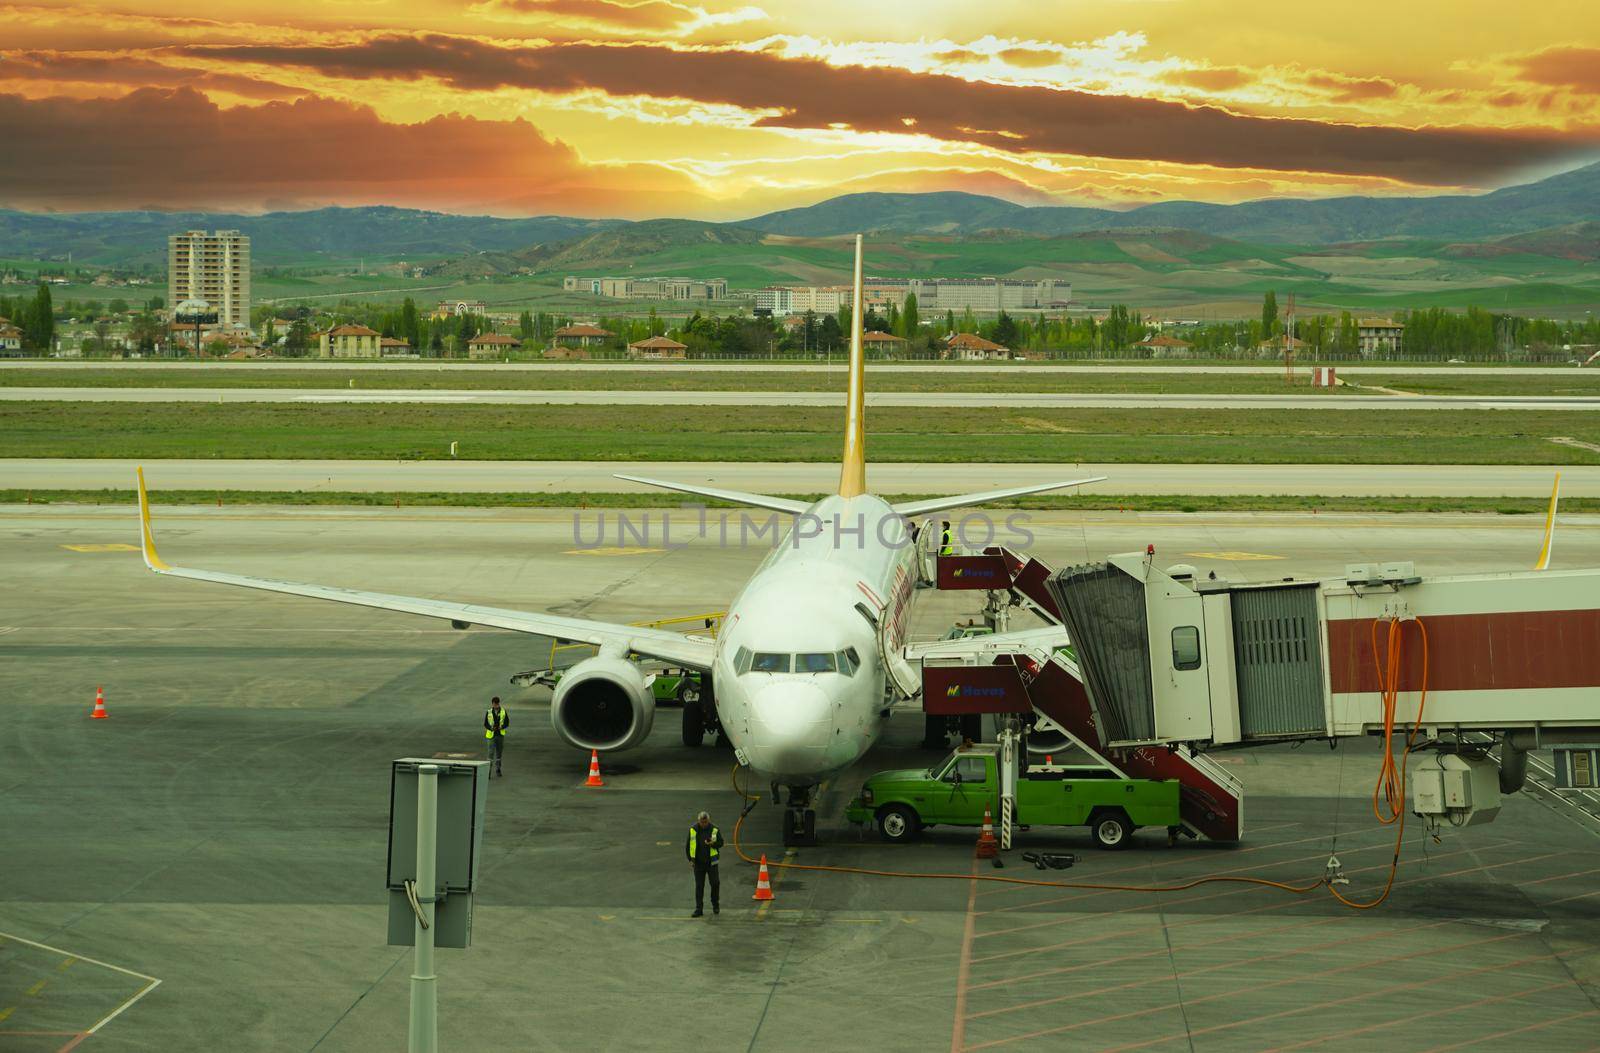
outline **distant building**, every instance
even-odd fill
[[[904,350],[909,346],[909,342],[905,339],[880,331],[863,332],[862,339],[863,349],[866,354],[892,355]]]
[[[757,310],[765,309],[771,311],[776,318],[813,311],[819,314],[829,314],[837,312],[842,305],[849,305],[851,289],[845,286],[770,286],[755,292],[755,306]]]
[[[486,315],[488,310],[487,305],[484,301],[440,301],[435,310],[433,317],[438,318],[453,317],[470,314],[480,316]]]
[[[4,319],[0,319],[0,353],[17,354],[21,353],[22,330],[8,323]]]
[[[1261,341],[1257,346],[1257,351],[1263,355],[1282,355],[1286,349],[1297,353],[1309,346],[1302,340],[1280,334],[1272,339]]]
[[[1011,353],[1009,349],[972,333],[956,333],[947,340],[947,357],[973,361],[998,360],[1009,358]]]
[[[865,301],[872,306],[902,303],[908,293],[916,295],[919,310],[925,317],[935,311],[966,311],[997,313],[1002,310],[1043,310],[1056,308],[1071,300],[1071,284],[1053,279],[1029,280],[987,277],[983,278],[866,278],[862,284]]]
[[[497,333],[485,333],[472,338],[467,344],[469,357],[475,359],[500,357],[521,347],[521,341],[514,337]]]
[[[722,278],[702,279],[683,277],[651,277],[641,278],[619,277],[584,278],[569,276],[563,279],[563,290],[617,299],[650,299],[692,301],[727,299],[728,295],[727,280]]]
[[[611,332],[588,323],[578,323],[559,328],[552,334],[553,341],[556,346],[586,348],[602,346],[615,335]]]
[[[633,342],[628,345],[630,357],[648,360],[681,360],[686,358],[687,345],[663,336],[654,336],[649,338]]]
[[[414,354],[414,349],[406,340],[387,337],[381,337],[379,343],[380,355],[384,357],[406,357]]]
[[[553,346],[543,350],[542,355],[545,359],[568,360],[585,360],[591,357],[589,350],[585,347],[569,346]]]
[[[1164,335],[1156,335],[1134,345],[1135,348],[1149,351],[1153,357],[1181,356],[1193,348],[1189,342],[1177,338]]]
[[[218,230],[213,235],[198,229],[168,237],[168,304],[178,304],[186,300],[204,300],[218,312],[218,324],[228,328],[248,328],[250,324],[251,298],[250,238],[232,230]]]
[[[362,325],[346,324],[318,334],[318,356],[322,358],[378,358],[381,353],[381,335],[376,331]]]
[[[1357,322],[1358,346],[1361,353],[1366,356],[1377,354],[1391,354],[1398,350],[1405,325],[1388,319],[1364,318]]]

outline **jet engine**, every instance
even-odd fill
[[[644,675],[637,665],[621,658],[598,656],[581,661],[566,671],[557,685],[552,698],[551,715],[553,728],[564,741],[580,749],[610,751],[630,748],[639,744],[648,736],[653,723],[655,704]]]

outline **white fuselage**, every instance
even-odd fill
[[[766,558],[730,607],[719,638],[713,668],[716,704],[721,725],[746,762],[760,777],[789,785],[814,785],[852,765],[877,739],[888,705],[884,649],[897,650],[904,642],[915,575],[915,552],[902,518],[877,496],[827,497],[798,518],[790,532]]]

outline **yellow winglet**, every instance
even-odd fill
[[[136,468],[141,526],[141,549],[146,566],[153,571],[162,572],[170,570],[169,565],[164,562],[157,553],[152,534],[149,504],[142,467]]]
[[[1555,479],[1547,514],[1543,544],[1534,570],[1547,570],[1553,547],[1553,539],[1559,495],[1560,472],[1555,473]]]

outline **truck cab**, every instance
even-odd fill
[[[993,744],[970,744],[957,749],[929,769],[884,771],[870,777],[846,810],[846,819],[858,824],[873,823],[886,841],[901,842],[913,839],[922,828],[935,825],[976,827],[982,825],[986,811],[998,817],[1001,798],[999,748]],[[1124,779],[1104,769],[1037,765],[1020,772],[1015,797],[1015,823],[1036,826],[1088,826],[1096,843],[1105,848],[1127,847],[1137,827],[1163,827],[1171,834],[1179,828],[1179,784],[1175,781]]]

